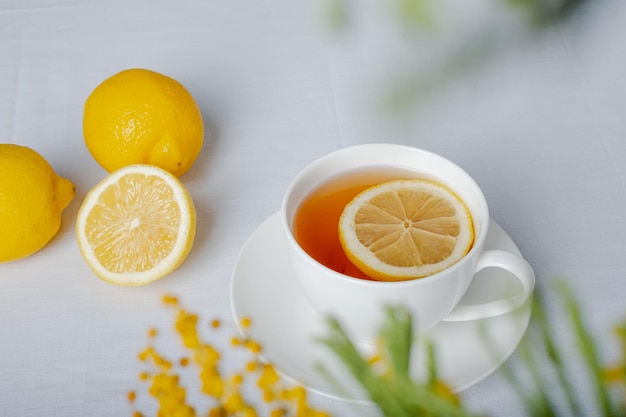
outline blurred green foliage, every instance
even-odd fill
[[[495,3],[503,3],[512,9],[526,16],[528,24],[538,28],[549,26],[568,18],[587,0],[496,0]],[[393,0],[388,3],[403,26],[430,27],[433,23],[432,9],[438,0]],[[350,16],[359,6],[358,2],[353,0],[323,0],[323,6],[324,14],[331,29],[336,32],[348,29],[351,21]]]
[[[533,301],[533,316],[527,332],[518,349],[515,361],[509,360],[502,365],[499,371],[515,393],[529,417],[585,416],[614,417],[626,417],[626,321],[616,326],[615,331],[620,347],[621,356],[616,364],[608,365],[601,358],[601,341],[593,336],[584,320],[584,313],[579,302],[566,284],[560,282],[555,287],[566,320],[559,319],[557,323],[547,314],[543,296],[538,292]],[[328,320],[329,333],[321,341],[337,355],[360,384],[385,417],[466,417],[479,415],[464,407],[461,397],[453,393],[445,382],[438,378],[436,367],[436,353],[429,344],[426,381],[413,381],[410,376],[410,353],[415,340],[412,330],[410,313],[403,307],[388,307],[387,320],[380,332],[380,354],[376,361],[363,356],[347,336],[340,323],[332,318]],[[556,340],[554,326],[567,326],[572,340]],[[489,350],[493,343],[485,334],[485,349]],[[580,380],[579,366],[583,366],[583,373],[587,381]],[[584,391],[587,386],[592,386],[592,392]],[[570,347],[576,347],[572,358]]]
[[[392,18],[391,27],[396,27],[403,42],[414,43],[415,68],[403,60],[398,70],[389,74],[390,83],[381,101],[393,115],[402,115],[415,106],[426,102],[435,94],[460,77],[482,67],[501,52],[517,45],[506,43],[507,36],[501,29],[507,26],[511,17],[517,17],[521,22],[529,39],[535,39],[543,33],[565,22],[577,13],[588,0],[491,0],[494,13],[472,33],[459,33],[459,41],[427,68],[421,67],[421,58],[429,51],[424,50],[423,39],[434,40],[437,33],[441,34],[440,21],[442,4],[436,0],[393,0],[385,2],[384,7],[388,7],[390,12],[380,16],[381,20]],[[355,28],[360,7],[367,7],[355,0],[322,0],[325,19],[331,33],[340,36]],[[519,35],[513,36],[513,42],[519,41]]]

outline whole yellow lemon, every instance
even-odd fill
[[[74,197],[75,193],[74,185],[68,180],[57,175],[46,160],[35,151],[27,147],[11,144],[0,144],[0,228],[1,232],[0,247],[0,262],[6,262],[29,256],[44,247],[58,231],[61,223],[61,214]]]
[[[182,84],[168,76],[147,69],[128,69],[111,76],[96,87],[86,100],[83,119],[83,132],[86,145],[95,160],[104,168],[110,172],[131,164],[148,164],[157,166],[179,177],[190,168],[201,151],[204,137],[204,127],[201,113],[194,99]]]

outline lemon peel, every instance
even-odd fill
[[[29,147],[13,144],[0,144],[0,227],[2,234],[0,241],[0,262],[12,261],[27,257],[42,249],[57,233],[61,225],[62,213],[75,196],[75,187],[71,181],[56,174],[48,162],[37,152]]]
[[[164,74],[141,68],[134,68],[121,71],[106,79],[93,90],[85,102],[83,117],[83,133],[86,146],[96,161],[110,173],[124,166],[135,164],[147,164],[154,165],[166,170],[179,177],[191,167],[202,149],[204,137],[204,126],[201,112],[195,100],[186,88],[178,81]]]

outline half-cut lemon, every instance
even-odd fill
[[[196,216],[192,199],[183,185],[175,176],[161,168],[149,165],[130,165],[114,172],[99,183],[87,194],[78,213],[76,231],[80,252],[89,266],[98,277],[113,284],[129,286],[145,285],[165,276],[180,266],[190,251],[194,240],[196,224]]]
[[[339,222],[339,238],[346,254],[352,263],[365,273],[375,279],[389,281],[398,281],[424,277],[438,272],[449,267],[461,259],[471,248],[474,236],[471,214],[464,202],[448,187],[440,183],[426,179],[403,179],[383,183],[367,189],[359,194],[345,207]]]

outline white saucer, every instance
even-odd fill
[[[263,346],[263,358],[274,364],[283,375],[315,392],[331,397],[359,403],[369,403],[368,397],[329,349],[314,338],[329,334],[322,318],[308,303],[293,276],[286,250],[287,241],[281,228],[280,213],[275,213],[257,228],[245,244],[235,265],[231,283],[231,304],[237,324],[244,315],[253,318],[253,326],[246,332]],[[464,322],[442,322],[425,335],[434,344],[439,375],[457,392],[472,386],[493,372],[513,353],[526,330],[530,317],[530,302],[511,313],[487,319]],[[487,268],[477,275],[461,303],[486,301],[496,292],[519,285],[516,278],[501,276],[508,273],[499,269]],[[519,250],[504,230],[492,221],[485,249],[503,249],[519,254]],[[425,371],[421,347],[416,347],[412,363],[414,377],[420,378]],[[317,367],[320,363],[333,374],[334,381],[330,381]],[[372,346],[358,345],[366,353]]]

